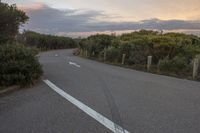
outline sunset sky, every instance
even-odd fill
[[[200,30],[200,0],[56,0],[52,1],[48,0],[4,0],[1,2],[6,2],[10,4],[16,3],[19,8],[27,12],[30,18],[29,23],[25,26],[27,29],[34,30],[38,32],[56,34],[62,35],[69,34],[95,32],[115,31],[128,30],[147,29],[170,30],[178,30],[182,29],[189,30],[193,30],[197,31]]]

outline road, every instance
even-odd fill
[[[0,97],[0,133],[109,133],[116,132],[123,133],[127,132],[134,133],[200,133],[200,83],[198,82],[147,73],[119,67],[105,64],[90,60],[77,57],[72,55],[72,50],[58,50],[56,51],[45,52],[40,55],[40,61],[43,66],[44,71],[44,75],[42,79],[36,86],[29,88],[20,90],[6,96]]]

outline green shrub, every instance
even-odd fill
[[[135,43],[137,44],[132,44],[131,47],[129,54],[127,61],[127,63],[131,65],[134,64],[142,64],[142,65],[146,64],[147,60],[147,56],[150,55],[148,46],[144,44],[139,44]]]
[[[28,46],[32,47],[36,47],[40,49],[46,51],[44,50],[61,49],[75,48],[77,44],[76,43],[72,38],[66,37],[57,36],[42,34],[31,31],[26,31],[22,34],[18,34],[18,36],[17,40],[21,43],[26,44]]]
[[[198,70],[197,79],[200,80],[200,66],[199,64]]]
[[[189,67],[188,62],[186,58],[182,56],[177,56],[172,59],[170,61],[169,58],[166,58],[162,60],[160,60],[159,65],[160,70],[166,72],[173,72],[177,73],[186,69]]]
[[[198,55],[195,57],[199,59],[199,62],[197,74],[197,79],[200,80],[200,55]]]
[[[88,50],[88,56],[90,57],[103,59],[104,49],[106,49],[107,55],[107,61],[115,63],[121,63],[123,53],[126,54],[125,59],[125,64],[133,67],[134,65],[138,69],[144,70],[144,67],[146,70],[147,57],[151,55],[152,57],[152,66],[156,67],[159,62],[160,71],[166,74],[172,74],[178,76],[188,76],[188,77],[192,75],[192,61],[196,56],[196,55],[200,54],[200,39],[198,36],[190,35],[179,33],[168,33],[164,34],[154,31],[150,31],[142,30],[140,31],[136,31],[132,33],[123,34],[118,36],[100,35],[97,34],[81,40],[79,43],[79,48],[83,50]],[[200,77],[200,69],[199,71],[199,79]]]
[[[104,49],[109,47],[110,45],[111,47],[112,41],[113,41],[115,37],[113,36],[102,34],[96,34],[98,35],[94,35],[87,37],[89,38],[83,39],[79,42],[79,47],[84,50],[87,50],[88,51],[88,55],[94,57],[99,57],[99,55],[103,50],[104,52]]]
[[[8,45],[4,45],[0,46],[0,86],[4,86],[17,85],[24,86],[28,85],[33,84],[34,80],[38,79],[41,75],[42,73],[42,69],[36,56],[37,53],[36,50],[24,47],[25,46],[14,44],[6,44]]]
[[[106,60],[113,62],[118,62],[120,59],[121,58],[120,51],[118,48],[113,47],[109,47],[106,51]]]

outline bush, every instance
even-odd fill
[[[199,64],[198,70],[197,79],[200,80],[200,66]]]
[[[151,55],[152,57],[152,65],[156,70],[158,63],[162,73],[167,74],[172,74],[178,76],[186,76],[190,77],[192,74],[192,62],[196,55],[200,54],[200,39],[198,36],[190,35],[179,33],[168,33],[164,34],[154,31],[140,30],[142,31],[136,31],[131,33],[123,34],[118,36],[100,35],[97,34],[81,40],[79,43],[79,48],[83,50],[88,50],[88,56],[96,58],[103,57],[104,51],[106,48],[107,56],[107,61],[115,63],[121,63],[123,53],[126,54],[125,59],[125,64],[131,66],[131,67],[136,66],[136,69],[140,69],[142,70],[146,69],[147,57]],[[198,78],[200,79],[200,69]]]
[[[119,49],[114,47],[111,47],[107,49],[106,52],[106,60],[113,62],[118,62],[119,61],[121,56],[120,53]]]
[[[98,57],[100,53],[103,53],[101,52],[105,50],[104,49],[109,47],[110,45],[111,47],[112,42],[115,37],[113,36],[101,34],[96,34],[98,35],[94,35],[87,37],[89,38],[83,39],[79,42],[79,47],[84,50],[87,50],[88,51],[88,55],[94,57]]]
[[[5,86],[16,85],[25,86],[33,84],[34,80],[38,79],[41,75],[42,73],[42,69],[36,56],[37,53],[36,50],[35,50],[28,48],[25,47],[21,45],[11,44],[6,44],[8,45],[4,45],[0,46],[0,86]]]
[[[44,50],[61,49],[74,48],[76,47],[76,43],[72,38],[66,37],[57,36],[49,35],[42,34],[31,31],[26,31],[22,34],[18,34],[18,41],[31,47],[36,47],[40,49],[46,51]]]
[[[200,80],[200,55],[198,55],[195,57],[199,59],[199,62],[197,74],[197,79]]]
[[[129,54],[130,55],[126,57],[128,57],[127,62],[129,65],[136,64],[142,64],[142,65],[146,64],[147,60],[147,56],[150,55],[148,46],[145,44],[135,43],[134,42],[131,46]]]
[[[171,60],[168,59],[170,58],[166,58],[160,61],[159,66],[160,70],[166,72],[173,72],[178,73],[188,68],[189,66],[187,62],[187,59],[185,57],[181,56],[177,56],[175,57]]]

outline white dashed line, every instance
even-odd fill
[[[80,65],[77,64],[73,62],[69,62],[70,65],[73,65],[79,68],[80,68]]]
[[[60,95],[70,102],[83,111],[91,117],[93,118],[100,123],[115,133],[129,133],[129,132],[113,122],[97,112],[86,105],[73,97],[62,90],[52,83],[51,81],[47,80],[43,80],[48,86]]]

